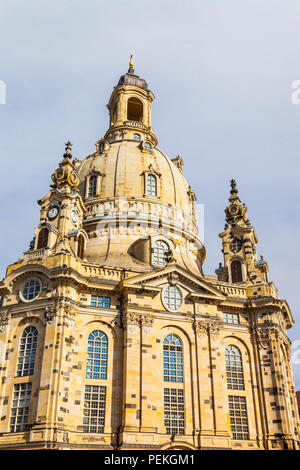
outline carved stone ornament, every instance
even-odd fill
[[[151,332],[153,324],[153,317],[150,315],[144,314],[146,315],[141,315],[140,319],[141,321],[143,331],[145,334],[149,334]]]
[[[125,329],[127,328],[129,332],[134,333],[136,334],[139,321],[139,316],[135,313],[131,312],[127,312],[127,314],[123,317],[122,322],[123,326]]]
[[[254,326],[252,329],[252,332],[257,343],[264,349],[271,345],[272,341],[276,341],[276,342],[280,341],[289,351],[290,347],[290,341],[281,327],[277,324],[270,321],[268,321],[263,324]]]
[[[223,326],[221,321],[212,319],[206,319],[202,320],[196,320],[194,323],[194,328],[197,335],[197,336],[201,336],[208,335],[212,338],[215,339],[219,334]]]
[[[0,313],[0,333],[4,333],[7,331],[10,319],[10,312],[7,310],[5,310]]]
[[[53,306],[46,307],[45,311],[44,316],[46,320],[47,324],[52,325],[54,321],[56,316],[57,316],[57,312],[55,306],[51,305]]]
[[[168,276],[168,280],[170,285],[176,285],[178,283],[179,279],[179,274],[175,272],[170,272]]]
[[[174,263],[176,260],[174,256],[174,254],[173,250],[169,250],[164,253],[164,257],[167,264],[172,263]]]
[[[46,320],[49,325],[53,324],[55,320],[58,316],[65,322],[66,326],[73,326],[75,322],[76,309],[74,305],[71,303],[70,299],[62,297],[55,297],[52,305],[46,307],[44,315]]]

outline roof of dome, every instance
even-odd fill
[[[103,154],[94,153],[78,164],[77,169],[79,174],[80,184],[79,188],[82,195],[84,195],[85,179],[87,175],[93,171],[99,171],[103,177],[99,197],[102,200],[117,197],[142,198],[151,198],[151,196],[145,196],[144,172],[151,171],[151,167],[157,173],[158,179],[159,199],[154,198],[158,202],[167,204],[172,207],[181,209],[192,222],[193,226],[196,227],[196,223],[191,214],[191,203],[189,195],[189,187],[182,172],[173,161],[168,158],[165,154],[156,148],[154,148],[149,152],[145,152],[141,151],[139,142],[131,140],[124,140],[111,143],[108,151]]]
[[[118,84],[119,85],[125,84],[126,85],[135,86],[141,88],[145,90],[148,90],[148,86],[147,81],[132,73],[130,73],[128,72],[120,77]]]

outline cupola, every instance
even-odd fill
[[[115,86],[107,106],[109,111],[110,117],[109,128],[105,136],[108,142],[112,142],[118,140],[139,140],[142,142],[149,142],[153,146],[157,146],[157,140],[151,126],[151,106],[154,99],[153,93],[148,89],[148,85],[146,81],[135,74],[133,61],[131,54],[129,65],[128,72],[120,77],[117,86]]]

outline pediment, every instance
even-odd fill
[[[200,277],[198,277],[182,268],[176,265],[172,264],[152,272],[131,277],[121,282],[122,287],[131,290],[144,290],[154,294],[161,291],[161,286],[168,283],[181,285],[184,289],[188,291],[191,298],[208,298],[218,300],[224,300],[227,296],[215,287],[211,285],[208,281]]]

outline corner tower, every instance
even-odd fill
[[[236,185],[236,181],[232,178],[229,201],[230,205],[225,208],[226,219],[225,230],[219,236],[222,240],[222,250],[224,258],[224,266],[220,265],[217,271],[218,279],[232,283],[243,283],[253,285],[268,283],[268,265],[261,255],[259,262],[257,259],[257,251],[256,247],[258,240],[255,229],[251,224],[247,214],[247,206],[241,202]]]

